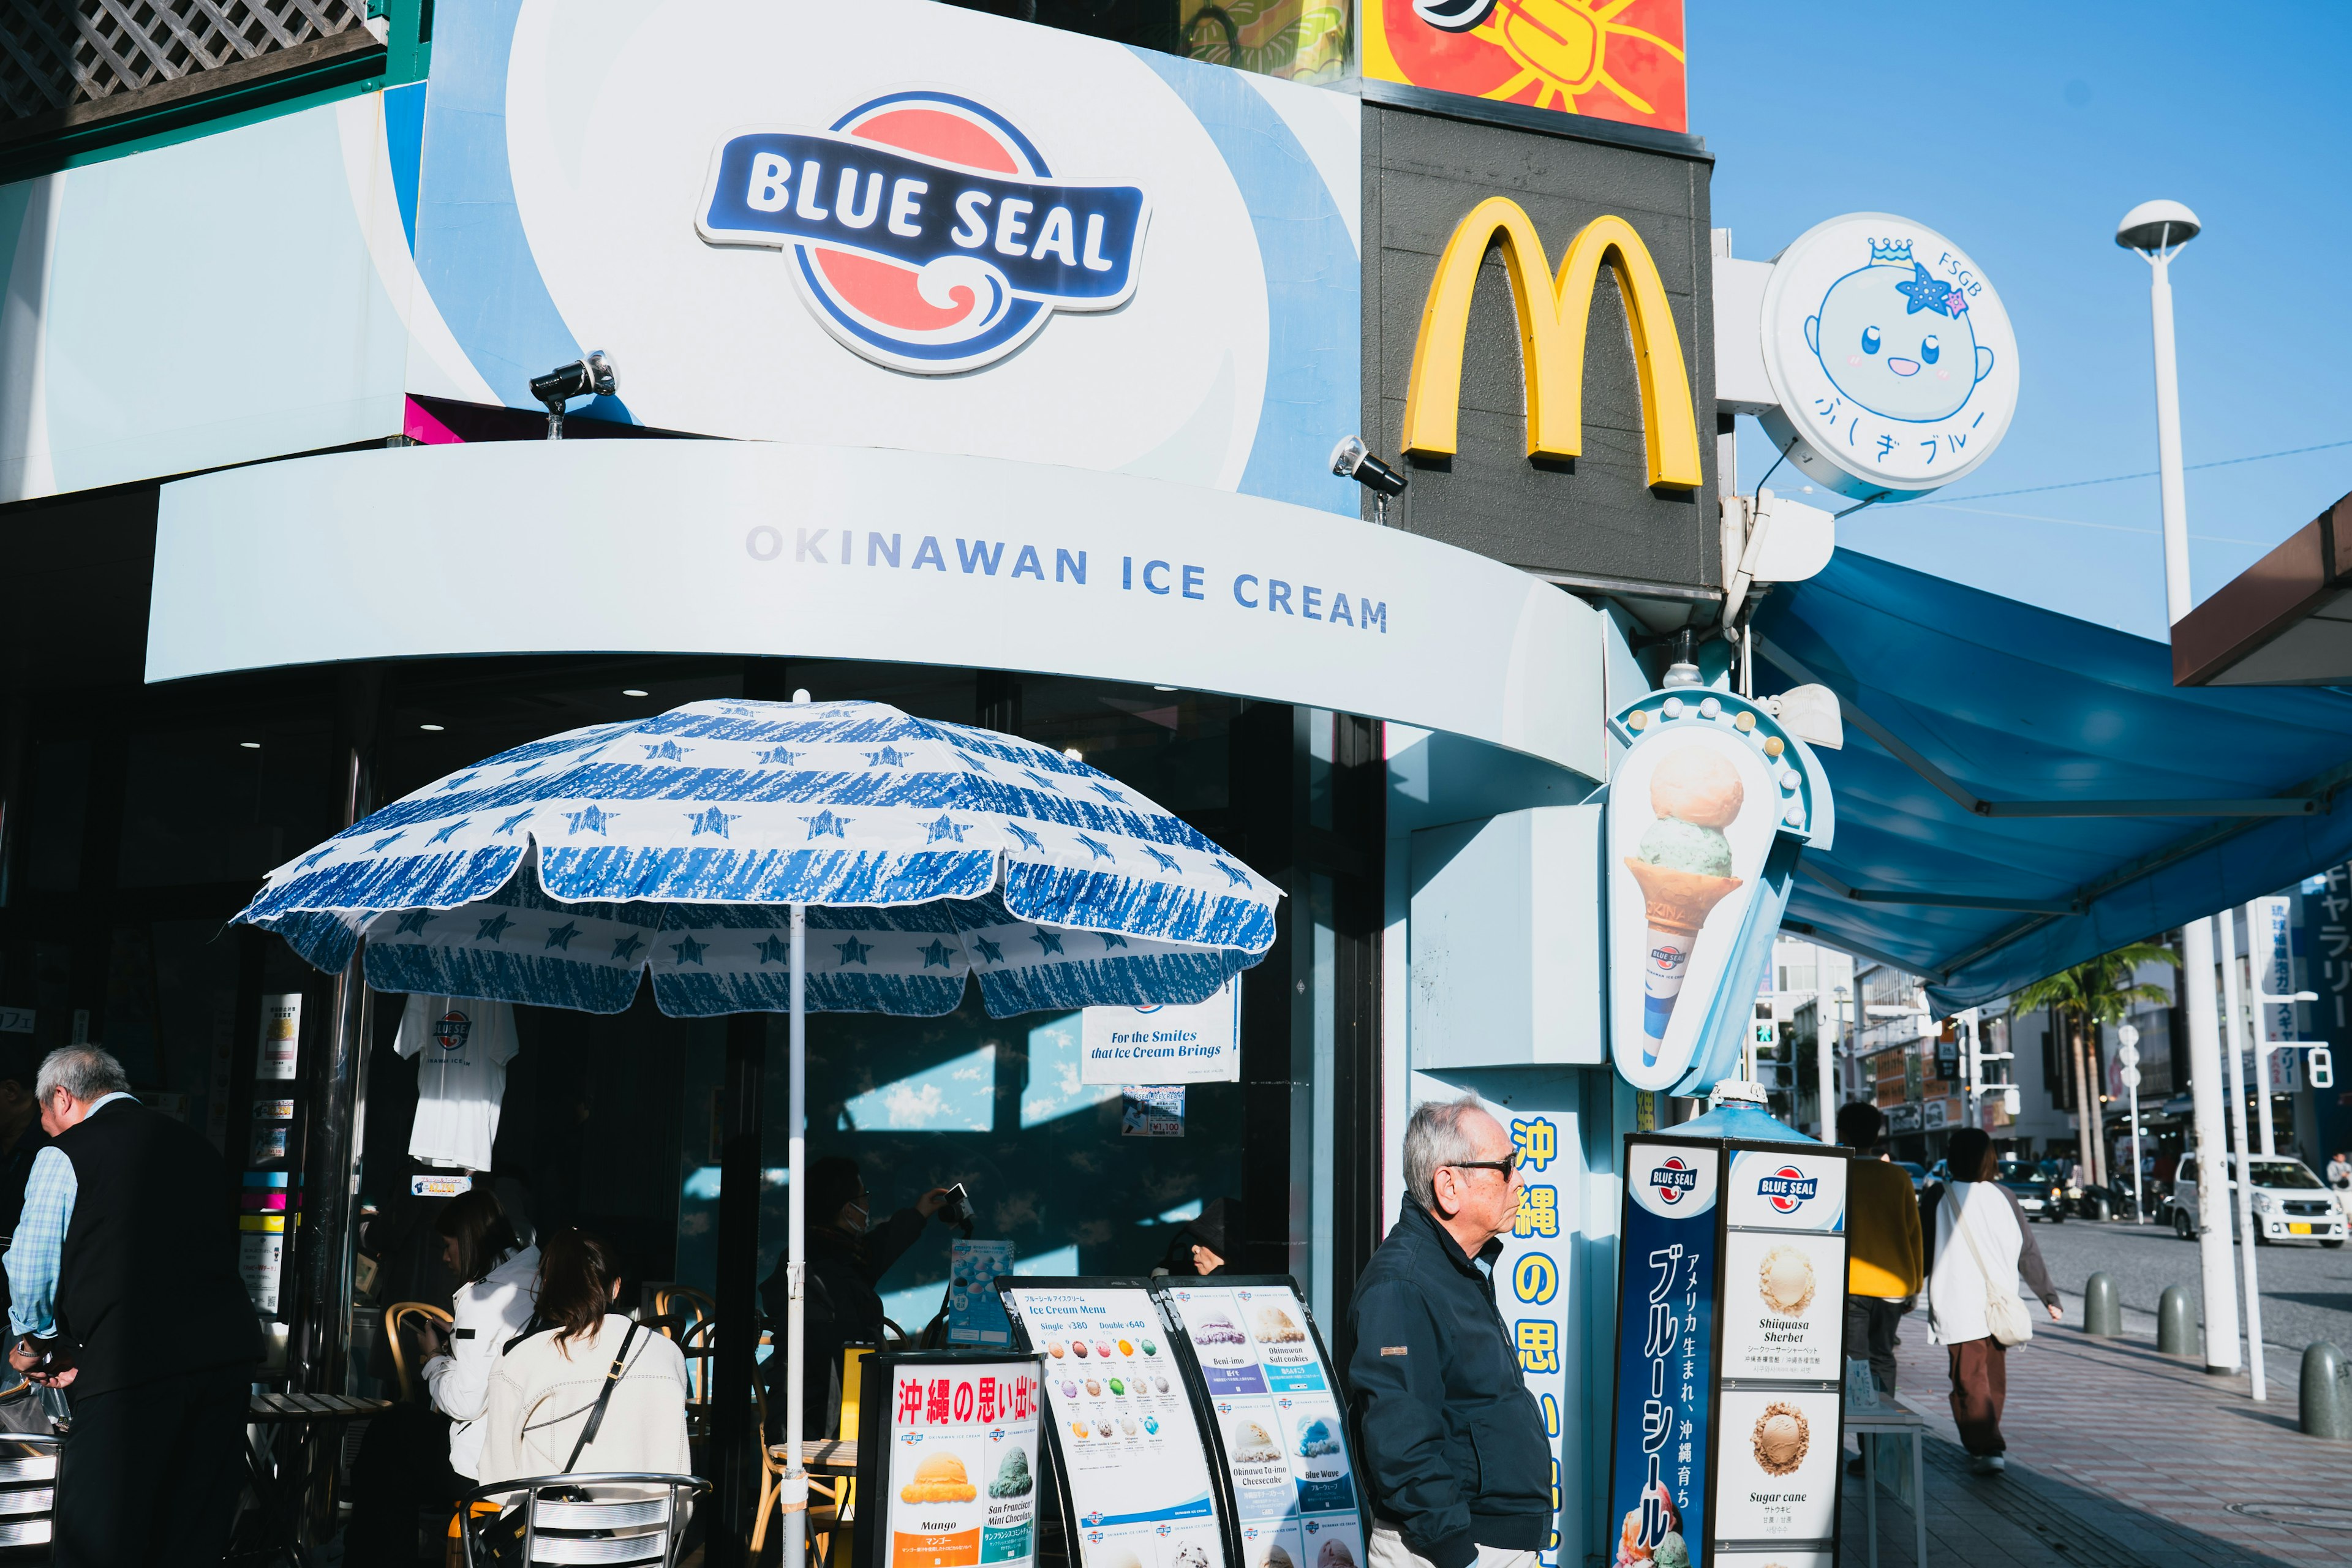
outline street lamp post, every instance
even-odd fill
[[[1846,987],[1837,986],[1831,990],[1837,1014],[1829,1030],[1817,1029],[1817,1091],[1821,1105],[1822,1142],[1829,1145],[1835,1142],[1834,1129],[1838,1101],[1837,1088],[1836,1057],[1844,1031],[1844,1011],[1848,992]]]
[[[2230,1123],[2235,1147],[2235,1215],[2239,1235],[2244,1293],[2245,1329],[2252,1397],[2256,1403],[2267,1400],[2256,1251],[2257,1240],[2253,1216],[2243,1073],[2242,1005],[2235,952],[2235,910],[2224,913],[2221,925],[2221,968],[2229,1051]]]
[[[2198,1146],[2199,1234],[2206,1367],[2209,1372],[2234,1372],[2239,1366],[2239,1323],[2235,1286],[2228,1253],[2230,1225],[2221,1104],[2221,1068],[2214,992],[2213,930],[2210,917],[2186,922],[2182,929],[2182,996],[2188,1028],[2194,1125]],[[2161,506],[2168,623],[2177,626],[2192,609],[2169,261],[2201,228],[2194,214],[2180,203],[2161,200],[2141,204],[2126,214],[2116,229],[2117,245],[2139,253],[2150,266]]]

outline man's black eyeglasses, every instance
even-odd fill
[[[1454,1162],[1448,1163],[1448,1167],[1459,1170],[1480,1169],[1494,1170],[1507,1174],[1517,1167],[1517,1154],[1510,1158],[1490,1161]]]

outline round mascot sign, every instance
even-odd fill
[[[1761,329],[1764,365],[1780,405],[1760,416],[1766,430],[1790,462],[1822,487],[1859,499],[1904,500],[1931,491],[1975,469],[1997,447],[2013,416],[2019,383],[2018,353],[2007,312],[1980,267],[1961,248],[1929,227],[1892,215],[1870,213],[1832,218],[1801,235],[1777,258],[1764,295]]]

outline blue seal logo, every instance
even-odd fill
[[[1686,1195],[1695,1191],[1698,1177],[1698,1171],[1677,1154],[1670,1156],[1661,1164],[1654,1168],[1650,1175],[1650,1184],[1656,1192],[1661,1202],[1670,1205],[1677,1204]]]
[[[716,149],[697,226],[706,242],[785,249],[803,298],[819,322],[845,346],[878,365],[915,374],[946,374],[982,368],[1015,352],[1057,310],[1098,311],[1122,305],[1133,293],[1150,206],[1137,187],[1055,178],[1036,145],[1004,117],[973,100],[931,91],[905,91],[877,98],[850,110],[825,131],[747,129],[724,138]]]
[[[1786,1165],[1759,1180],[1758,1194],[1768,1200],[1776,1211],[1782,1214],[1793,1213],[1805,1202],[1816,1195],[1819,1179],[1807,1176],[1794,1166]]]

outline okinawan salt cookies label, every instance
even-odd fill
[[[1752,1439],[1756,1463],[1769,1474],[1780,1477],[1799,1469],[1810,1447],[1810,1424],[1801,1409],[1786,1402],[1776,1402],[1768,1405],[1754,1426]]]
[[[1790,1245],[1774,1246],[1764,1257],[1759,1272],[1759,1293],[1764,1303],[1773,1311],[1788,1317],[1801,1317],[1814,1299],[1817,1282],[1812,1264],[1802,1250]]]

